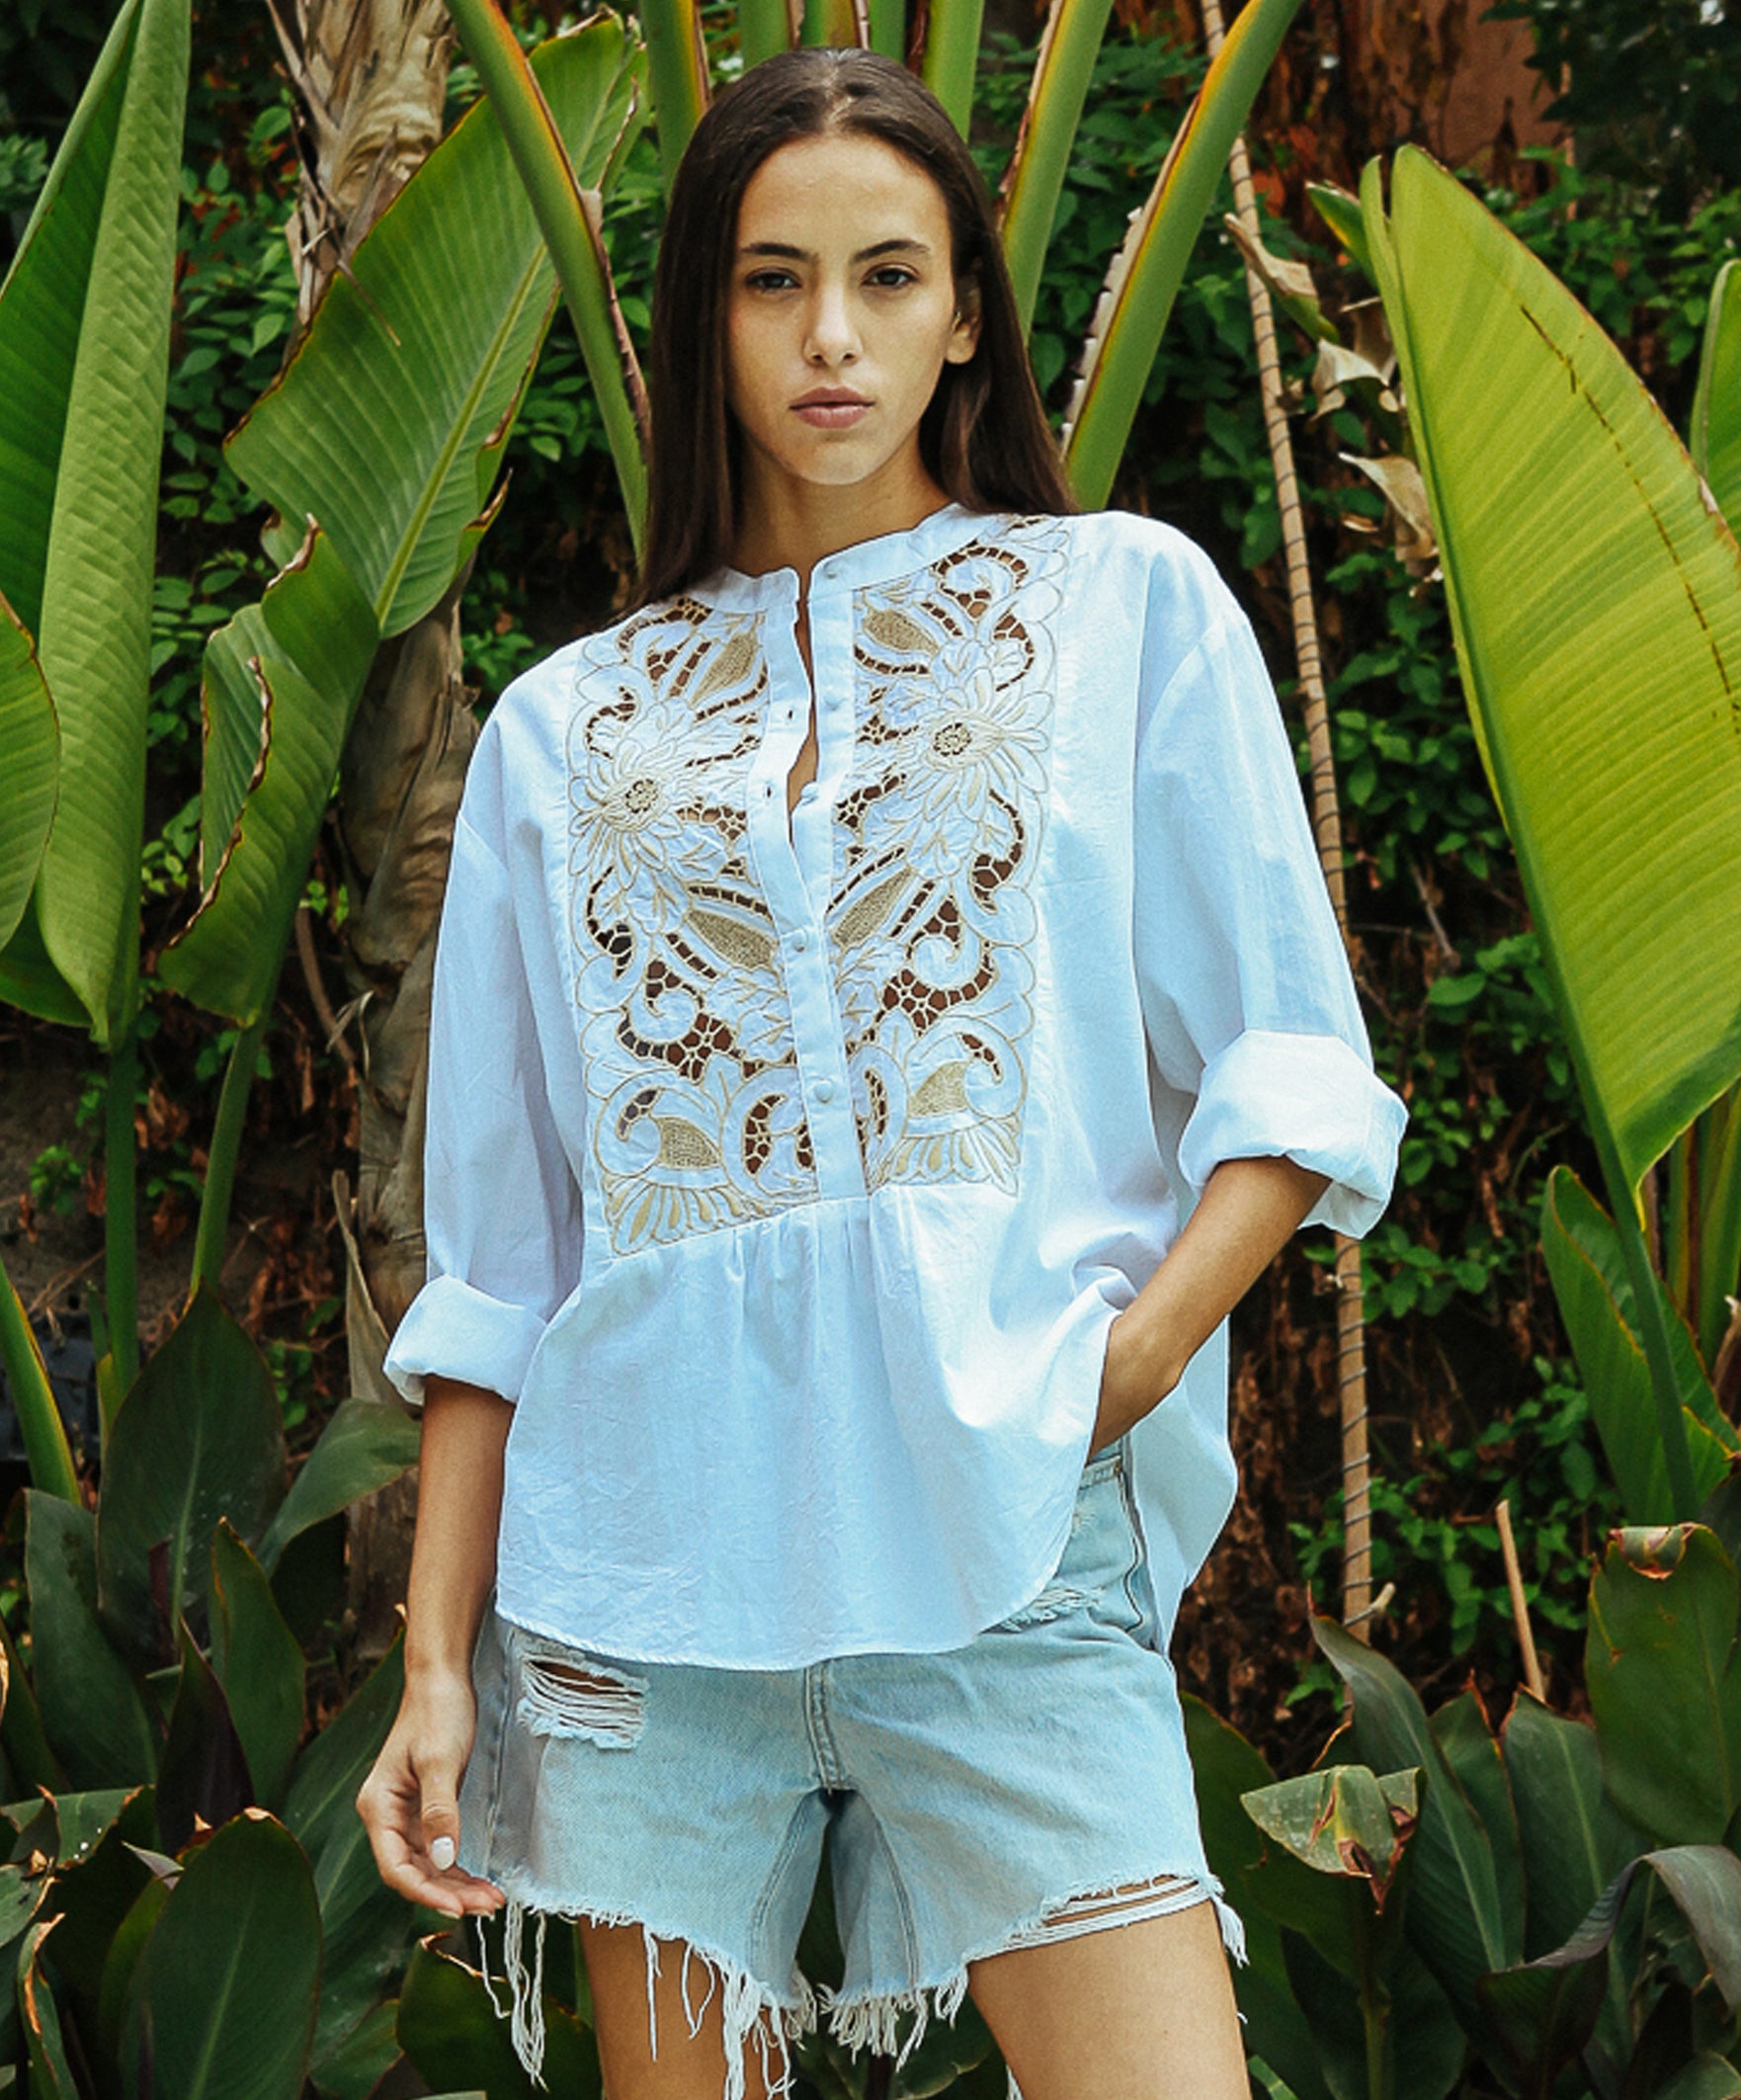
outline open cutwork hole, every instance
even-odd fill
[[[641,1734],[645,1718],[646,1680],[601,1665],[576,1666],[536,1653],[525,1660],[518,1717],[533,1733],[589,1740],[604,1748],[629,1749]]]

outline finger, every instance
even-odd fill
[[[432,1871],[428,1861],[396,1831],[384,1831],[377,1852],[377,1863],[383,1882],[407,1899],[456,1917],[472,1911],[493,1911],[507,1900],[503,1891],[486,1880],[453,1868],[439,1875]]]
[[[425,1855],[438,1872],[451,1871],[457,1856],[460,1828],[457,1795],[459,1773],[456,1764],[439,1756],[418,1771],[421,1790],[421,1810],[418,1827]]]

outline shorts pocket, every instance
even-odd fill
[[[1053,1576],[1028,1604],[987,1630],[991,1633],[1014,1633],[1083,1615],[1133,1633],[1142,1619],[1139,1602],[1130,1582],[1140,1554],[1123,1484],[1127,1474],[1127,1454],[1122,1440],[1087,1464],[1078,1482],[1069,1538]]]

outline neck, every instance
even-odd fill
[[[731,565],[752,576],[785,566],[797,570],[800,590],[805,589],[814,564],[864,540],[912,529],[951,499],[916,459],[908,472],[897,475],[886,470],[864,481],[838,487],[796,481],[772,473],[754,460],[746,462],[745,483]]]

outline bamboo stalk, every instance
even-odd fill
[[[1527,1687],[1534,1697],[1545,1704],[1545,1686],[1534,1642],[1512,1525],[1509,1499],[1501,1499],[1497,1506],[1496,1515],[1513,1615],[1518,1634]]]
[[[1341,822],[1306,536],[1282,386],[1281,365],[1272,305],[1267,288],[1248,264],[1246,274],[1260,376],[1260,392],[1277,486],[1297,669],[1309,752],[1311,812],[1320,864],[1352,963],[1357,952],[1348,932]],[[1365,1639],[1373,1614],[1370,1575],[1370,1481],[1363,1278],[1359,1242],[1338,1233],[1335,1266],[1345,1539],[1342,1620]],[[1237,217],[1255,242],[1261,235],[1245,139],[1238,135],[1229,154]],[[1224,34],[1219,0],[1203,0],[1204,27],[1211,60],[1220,47]]]

